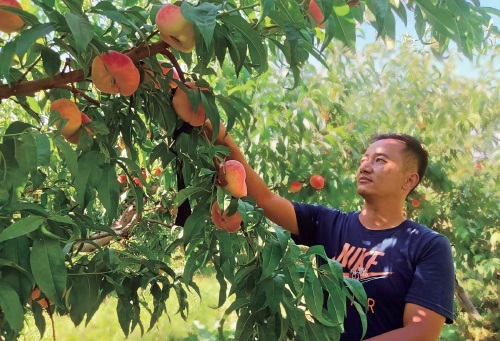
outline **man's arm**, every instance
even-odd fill
[[[299,232],[294,208],[291,202],[271,191],[267,186],[264,181],[253,169],[246,160],[243,154],[231,136],[226,133],[225,126],[221,123],[218,136],[215,143],[230,148],[231,152],[229,159],[236,160],[243,164],[246,172],[246,182],[248,190],[248,194],[255,198],[259,207],[263,208],[265,216],[276,224],[293,233],[298,235]],[[210,134],[212,133],[211,124],[207,119],[206,127]]]
[[[406,303],[403,318],[403,327],[377,336],[366,340],[367,341],[392,341],[396,340],[401,341],[437,341],[445,322],[445,317],[431,310],[412,303]]]

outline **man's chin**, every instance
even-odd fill
[[[370,195],[370,191],[369,191],[365,188],[363,188],[359,186],[357,188],[357,192],[361,197],[365,198],[365,197]]]

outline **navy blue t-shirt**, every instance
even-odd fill
[[[300,236],[293,236],[296,243],[309,246],[323,245],[328,257],[342,264],[344,276],[360,280],[368,296],[367,327],[366,339],[396,329],[403,327],[403,318],[405,303],[413,303],[437,312],[446,318],[446,323],[453,323],[454,275],[454,266],[450,243],[446,237],[422,225],[406,220],[397,227],[383,230],[373,230],[365,228],[359,220],[359,212],[346,213],[319,205],[293,203],[296,213]],[[347,316],[344,322],[345,333],[341,336],[341,341],[360,341],[362,332],[361,321],[355,307],[348,301],[347,308]]]

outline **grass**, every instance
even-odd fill
[[[169,316],[163,315],[152,329],[142,335],[139,326],[126,338],[119,324],[116,311],[117,300],[113,298],[106,299],[87,326],[83,323],[76,327],[68,316],[62,316],[54,315],[54,322],[57,340],[72,341],[83,341],[88,340],[97,341],[104,340],[108,341],[135,340],[148,341],[161,340],[184,341],[207,340],[218,340],[218,323],[230,302],[226,302],[226,305],[218,309],[212,308],[217,306],[219,286],[217,280],[212,276],[197,275],[195,280],[201,291],[201,300],[194,291],[188,295],[188,299],[190,308],[189,315],[186,321],[176,312],[178,306],[175,296],[167,299],[167,309]],[[21,339],[49,341],[53,339],[50,319],[46,316],[47,329],[42,339],[31,315],[29,316]],[[226,338],[230,336],[230,330],[234,330],[237,317],[231,316],[224,326]],[[149,327],[149,314],[145,309],[141,309],[141,317],[145,330]],[[152,299],[145,294],[146,301]]]

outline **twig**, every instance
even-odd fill
[[[150,219],[145,219],[145,221],[149,223],[157,224],[170,228],[172,228],[176,225],[174,224],[167,224],[158,220]]]
[[[84,92],[83,91],[72,86],[65,85],[58,86],[58,88],[60,88],[68,90],[74,94],[75,95],[79,95],[86,99],[89,102],[99,107],[101,103],[94,99],[89,96]]]
[[[26,77],[29,72],[31,72],[36,65],[41,59],[41,54],[33,63],[24,73],[22,76],[16,83],[17,84],[21,83]]]
[[[183,83],[185,83],[185,78],[184,73],[181,68],[180,65],[177,60],[169,48],[164,51],[160,53],[164,55],[165,55],[173,65],[177,72],[179,76],[179,80]]]

